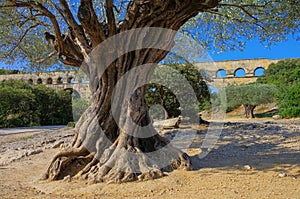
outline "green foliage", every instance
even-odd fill
[[[285,94],[280,95],[279,102],[279,114],[283,117],[299,117],[300,115],[300,84],[299,84],[292,87],[285,91]]]
[[[265,72],[265,76],[258,79],[258,82],[275,85],[278,89],[276,96],[278,103],[279,109],[279,113],[281,117],[299,117],[300,115],[300,75],[300,59],[292,59],[288,60],[279,61],[279,62],[275,64],[271,64]]]
[[[76,123],[74,122],[68,122],[67,127],[69,127],[74,128]]]
[[[62,124],[67,124],[68,121],[72,121],[72,112],[71,101],[72,99],[70,93],[64,91],[60,91],[56,93],[54,90],[43,85],[31,85],[21,80],[7,80],[7,81],[0,83],[0,127],[9,127],[28,126]]]
[[[204,46],[222,51],[231,50],[242,50],[247,42],[255,38],[257,39],[267,47],[279,41],[281,42],[287,40],[286,35],[291,34],[296,38],[299,38],[300,18],[300,11],[299,0],[293,1],[278,1],[256,0],[245,0],[241,1],[223,0],[219,2],[225,6],[219,6],[217,12],[207,12],[199,13],[196,17],[189,20],[182,28],[183,32],[195,38]],[[248,5],[242,10],[243,5]],[[198,31],[191,31],[191,29],[195,29]]]
[[[72,109],[73,113],[74,121],[78,121],[78,120],[80,117],[89,106],[90,106],[91,102],[86,99],[82,98],[76,98],[78,99],[73,99],[72,105]]]
[[[292,34],[296,37],[299,37],[300,11],[299,0],[287,1],[251,0],[236,1],[228,0],[222,0],[216,8],[202,11],[183,25],[180,31],[199,42],[204,46],[211,49],[215,49],[223,51],[227,50],[242,49],[246,42],[254,38],[258,38],[261,42],[267,45],[280,41],[285,41],[288,34]],[[53,33],[54,27],[50,20],[43,13],[36,9],[23,7],[15,8],[7,6],[17,1],[1,1],[0,6],[0,60],[9,64],[23,64],[24,68],[37,69],[45,69],[50,65],[57,62],[57,55],[40,64],[35,61],[48,56],[54,49],[49,46],[45,40],[43,33],[47,31]],[[40,2],[47,10],[53,14],[59,23],[60,29],[63,34],[67,33],[69,24],[64,19],[61,7],[58,1],[50,0],[40,1],[39,0],[30,2]],[[132,1],[119,0],[113,2],[118,11],[114,12],[117,24],[124,21],[129,5]],[[100,23],[108,21],[106,15],[104,6],[106,1],[102,0],[96,0],[92,2]],[[72,15],[66,18],[74,17],[75,21],[79,21],[77,17],[78,6],[80,1],[67,1]],[[25,0],[20,0],[18,3],[29,2]]]
[[[6,75],[13,74],[17,74],[21,71],[15,70],[10,70],[0,69],[0,75]]]
[[[276,87],[271,85],[263,84],[248,84],[246,85],[236,85],[238,86],[233,85],[226,87],[227,105],[228,109],[232,110],[232,108],[235,108],[241,105],[247,105],[258,106],[258,105],[270,103],[274,101],[274,95],[276,91]]]
[[[14,89],[6,86],[4,87],[0,86],[0,102],[1,100],[0,109],[0,126],[5,127],[30,126],[28,125],[30,125],[34,118],[33,118],[36,112],[35,106],[36,102],[34,98],[34,94],[29,90],[22,89],[18,88],[14,88]]]
[[[253,112],[256,106],[269,103],[274,102],[275,99],[276,87],[272,85],[264,84],[259,84],[255,84],[239,85],[235,86],[233,85],[226,87],[225,92],[226,92],[227,100],[227,111],[230,111],[237,107],[241,105],[243,105],[245,109],[245,116],[248,117],[254,117],[254,116]]]
[[[182,111],[178,100],[176,97],[176,93],[179,93],[186,98],[185,101],[189,101],[190,93],[184,88],[185,84],[176,79],[174,79],[174,75],[171,74],[168,67],[163,67],[153,73],[155,77],[157,75],[171,83],[175,90],[171,90],[163,85],[151,84],[149,85],[148,90],[146,94],[146,98],[147,104],[151,107],[155,105],[159,105],[164,108],[166,112],[160,114],[167,114],[166,118],[170,117],[170,118],[179,116]],[[207,85],[203,78],[204,75],[199,71],[191,64],[176,64],[168,66],[174,69],[184,77],[188,82],[192,88],[198,100],[199,104],[195,104],[191,103],[190,107],[186,107],[187,111],[193,110],[198,112],[205,109],[209,103],[210,93]],[[155,109],[157,109],[155,112],[154,109],[152,115],[154,118],[156,113],[160,108],[156,106]]]

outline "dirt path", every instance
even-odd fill
[[[60,181],[50,182],[39,181],[38,179],[45,170],[51,158],[60,149],[56,148],[44,147],[43,152],[33,155],[27,156],[0,167],[0,180],[1,198],[116,198],[187,198],[265,198],[300,198],[300,128],[298,124],[263,122],[254,123],[246,122],[230,122],[225,125],[220,138],[213,150],[204,158],[199,160],[194,156],[194,161],[199,167],[194,171],[175,171],[160,179],[151,181],[120,184],[96,184],[90,185],[84,181],[73,180],[69,182]],[[199,148],[206,132],[206,128],[200,128],[188,152],[192,155],[199,153]],[[5,152],[0,152],[2,157],[9,149]],[[37,139],[34,135],[31,141]]]
[[[12,128],[4,128],[0,129],[0,144],[9,142],[14,141],[17,139],[19,139],[31,136],[36,134],[40,134],[42,132],[55,131],[66,127],[64,126],[40,126],[36,127],[30,127]]]

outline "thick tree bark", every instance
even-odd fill
[[[175,33],[147,35],[147,31],[137,35],[132,34],[122,42],[129,43],[145,44],[149,43],[155,45],[161,42],[160,48],[151,48],[135,50],[121,55],[114,59],[114,52],[110,52],[111,45],[99,52],[105,54],[96,59],[101,59],[101,63],[109,64],[108,68],[103,69],[99,64],[91,62],[88,53],[97,45],[113,35],[137,28],[152,27],[160,27],[174,30],[178,30],[186,21],[201,11],[215,7],[219,2],[214,0],[208,1],[186,1],[171,0],[167,1],[134,1],[130,4],[123,24],[116,28],[113,19],[111,1],[107,1],[105,6],[109,23],[107,29],[98,23],[90,1],[81,1],[78,13],[81,26],[77,25],[73,18],[69,16],[65,1],[60,1],[71,30],[69,36],[60,42],[64,44],[62,49],[58,49],[62,62],[76,66],[84,60],[88,63],[80,65],[85,73],[89,76],[90,86],[93,96],[93,103],[82,116],[75,127],[75,136],[72,146],[61,151],[53,158],[45,174],[44,179],[56,180],[68,175],[81,178],[88,179],[92,182],[122,182],[152,179],[163,176],[163,172],[180,168],[188,170],[192,169],[190,158],[180,150],[175,148],[164,138],[159,135],[153,128],[145,100],[145,87],[138,84],[150,78],[156,64],[164,58],[173,45]],[[139,76],[129,77],[114,95],[114,90],[127,72],[138,67],[149,63],[153,65],[144,66]],[[134,88],[129,98],[124,97],[127,91]],[[114,42],[112,51],[118,50],[118,45]]]
[[[88,179],[92,182],[124,182],[136,180],[141,180],[152,179],[163,176],[163,171],[169,171],[179,168],[191,170],[191,163],[189,158],[186,154],[170,145],[169,141],[159,135],[152,126],[144,96],[145,96],[145,87],[138,87],[128,101],[122,98],[117,99],[117,105],[116,109],[121,111],[114,120],[114,114],[111,109],[113,89],[118,77],[116,67],[111,68],[106,73],[98,82],[98,86],[93,86],[92,90],[94,90],[93,99],[93,103],[83,115],[76,125],[75,129],[76,135],[71,147],[65,149],[57,154],[52,161],[44,177],[51,180],[62,179],[67,175]],[[145,72],[146,77],[138,77],[142,79],[147,78],[154,71],[152,66]],[[121,90],[126,90],[129,83],[122,85]],[[151,126],[141,133],[139,128],[149,126]],[[97,82],[97,75],[92,77],[91,82]],[[104,82],[111,82],[110,85]],[[131,121],[137,125],[132,125]],[[140,58],[136,57],[132,60]],[[121,93],[116,93],[122,95]]]

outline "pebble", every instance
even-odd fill
[[[57,141],[53,144],[52,148],[59,148],[63,143],[64,145],[64,141],[63,140],[59,140]]]
[[[63,180],[65,182],[71,182],[71,177],[72,176],[68,175],[64,177]]]
[[[288,176],[286,172],[280,172],[278,176],[282,178],[285,177],[287,177]]]
[[[244,168],[246,171],[249,170],[251,170],[253,167],[249,165],[245,165]]]

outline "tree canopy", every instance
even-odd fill
[[[155,75],[159,75],[169,79],[175,78],[171,71],[175,69],[177,71],[184,76],[192,87],[195,92],[196,96],[198,100],[198,107],[192,104],[188,107],[180,107],[180,104],[176,98],[174,92],[181,93],[186,96],[186,101],[190,100],[189,99],[189,94],[184,87],[181,81],[173,81],[173,85],[174,84],[178,84],[172,86],[178,89],[172,92],[169,88],[162,85],[152,84],[148,85],[148,91],[146,94],[146,99],[147,103],[150,107],[154,105],[161,105],[160,109],[155,113],[155,110],[153,110],[153,114],[157,114],[160,110],[165,109],[163,113],[165,117],[165,119],[174,117],[178,117],[181,113],[182,108],[194,109],[198,112],[204,110],[209,103],[210,95],[209,89],[204,79],[205,75],[201,74],[201,72],[197,68],[190,64],[174,64],[172,65],[168,65],[168,67],[161,66],[158,70],[154,71]],[[170,79],[169,82],[172,82]],[[162,120],[164,117],[161,117]]]
[[[276,88],[274,85],[262,84],[249,84],[245,85],[233,85],[226,87],[227,105],[227,109],[232,109],[237,107],[241,105],[243,105],[243,106],[245,110],[245,117],[248,118],[254,118],[254,109],[259,105],[270,103],[275,101],[275,98]]]
[[[162,27],[161,23],[169,23],[164,28],[179,29],[183,33],[198,41],[205,47],[220,50],[242,48],[247,40],[257,37],[267,45],[286,40],[286,35],[292,33],[295,37],[299,37],[300,10],[299,1],[249,0],[238,1],[224,0],[205,0],[177,1],[173,0],[163,1],[156,1],[137,0],[131,1],[123,0],[115,1],[111,0],[75,1],[56,0],[12,1],[1,1],[0,6],[0,61],[8,63],[21,65],[26,69],[38,69],[46,70],[49,66],[53,67],[62,65],[53,65],[58,59],[63,63],[79,67],[84,59],[84,55],[89,53],[94,47],[112,35],[134,28],[147,27]],[[183,21],[175,25],[176,17],[183,17]],[[21,64],[28,60],[32,64]],[[76,38],[76,42],[70,42]],[[172,28],[171,24],[177,26]],[[57,43],[51,46],[46,44],[52,44]]]

